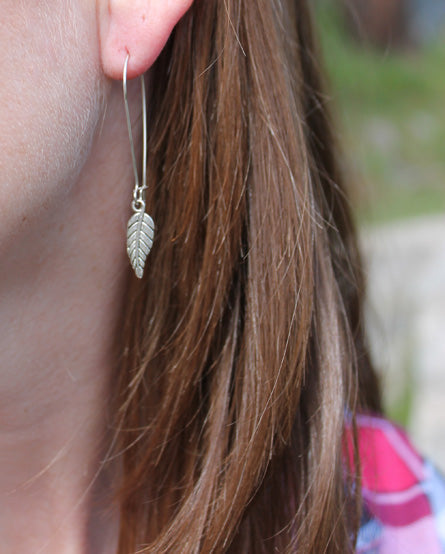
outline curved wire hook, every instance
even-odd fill
[[[140,184],[137,166],[130,114],[128,99],[127,86],[127,73],[130,54],[127,54],[123,70],[123,89],[124,101],[128,131],[130,143],[132,162],[135,181],[135,192],[143,192],[147,187],[146,169],[147,167],[147,112],[146,89],[144,75],[140,76],[141,85],[142,105],[143,144],[142,157],[142,187]]]

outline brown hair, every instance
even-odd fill
[[[197,0],[178,26],[152,72],[150,127],[150,207],[157,225],[157,234],[143,283],[131,280],[123,333],[125,343],[119,366],[118,429],[122,464],[120,554],[136,552],[301,552],[351,552],[358,523],[360,504],[357,466],[348,478],[341,452],[346,418],[353,422],[356,409],[380,411],[377,385],[364,342],[362,326],[362,277],[354,230],[338,164],[326,108],[306,0]]]

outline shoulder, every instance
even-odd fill
[[[384,418],[360,415],[357,418],[359,450],[362,469],[362,491],[364,507],[362,522],[358,537],[357,553],[403,554],[426,552],[433,554],[445,553],[445,481],[443,477],[431,463],[420,456],[402,429]]]

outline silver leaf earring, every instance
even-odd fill
[[[130,144],[135,184],[133,195],[133,200],[131,206],[134,213],[128,221],[127,230],[127,252],[132,266],[135,272],[137,278],[141,279],[143,276],[146,260],[153,244],[154,230],[155,227],[152,219],[145,211],[146,204],[145,199],[145,192],[147,188],[147,177],[146,173],[147,161],[147,114],[146,91],[144,76],[140,77],[141,82],[142,104],[143,141],[142,154],[142,184],[139,180],[131,123],[127,92],[127,70],[129,58],[129,53],[125,61],[123,73],[123,91],[125,108]]]

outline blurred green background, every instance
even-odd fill
[[[345,20],[342,0],[319,0],[316,4],[316,20],[319,27],[325,63],[330,81],[330,91],[338,118],[340,137],[356,182],[353,201],[360,221],[367,223],[378,223],[423,214],[437,213],[445,209],[445,33],[433,33],[420,44],[413,43],[395,47],[388,32],[387,44],[377,45],[355,39]]]
[[[385,406],[388,416],[406,427],[420,451],[429,456],[445,471],[445,303],[445,144],[445,0],[313,0],[324,60],[328,75],[328,101],[336,119],[336,130],[346,158],[346,167],[350,170],[351,199],[359,226],[368,285],[366,322],[371,350],[382,380]]]

